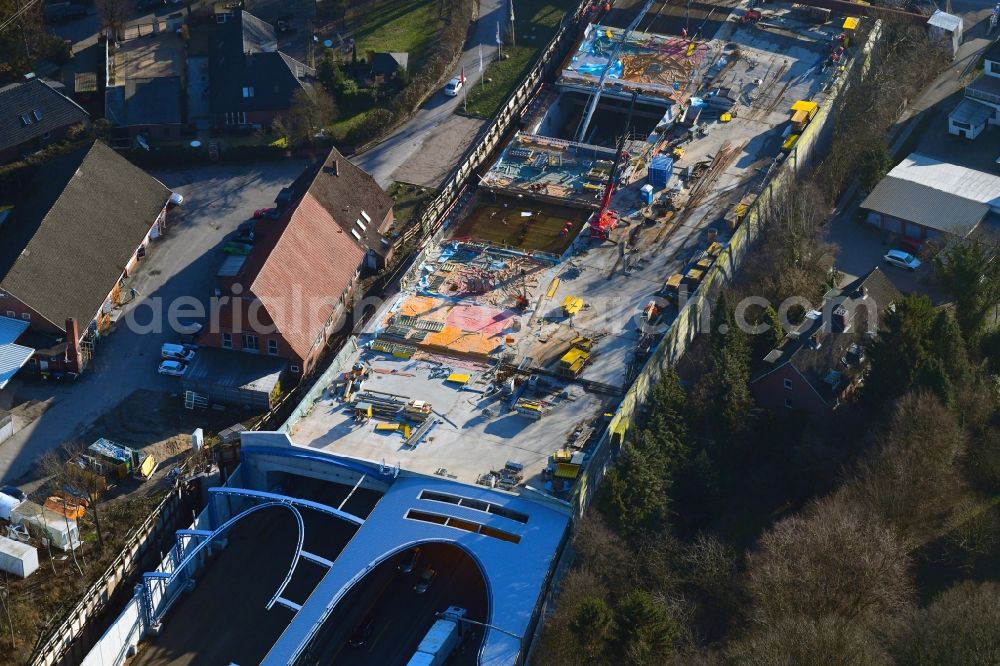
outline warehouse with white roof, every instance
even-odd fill
[[[946,162],[914,152],[890,171],[861,204],[861,208],[867,211],[867,222],[882,229],[917,239],[934,238],[945,233],[966,238],[990,213],[1000,212],[1000,176]]]

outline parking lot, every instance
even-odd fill
[[[97,346],[92,363],[75,383],[57,384],[17,380],[5,389],[14,405],[29,400],[52,400],[49,408],[34,421],[25,425],[0,447],[0,480],[13,482],[30,473],[35,460],[45,452],[81,436],[93,422],[138,390],[173,393],[181,390],[177,379],[156,374],[160,345],[178,337],[167,330],[136,330],[125,323],[131,314],[137,323],[147,325],[152,322],[152,303],[157,302],[166,308],[173,300],[186,295],[206,302],[212,293],[215,271],[222,260],[221,247],[226,237],[257,208],[271,205],[279,190],[290,183],[304,167],[304,162],[285,161],[271,164],[214,166],[178,171],[155,172],[154,176],[185,197],[184,205],[170,212],[167,235],[151,243],[147,254],[122,291],[126,295],[133,287],[137,293],[136,300],[125,305],[125,312],[111,333]]]

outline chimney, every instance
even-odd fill
[[[852,314],[848,309],[843,306],[838,306],[833,312],[833,318],[834,322],[841,331],[846,332],[850,330],[852,326]]]
[[[67,348],[66,351],[66,357],[67,369],[72,372],[80,373],[82,370],[81,361],[80,336],[77,321],[73,318],[68,318],[65,323]]]

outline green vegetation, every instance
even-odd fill
[[[468,91],[467,111],[469,115],[487,118],[494,116],[503,103],[525,76],[543,49],[552,38],[567,13],[579,6],[577,0],[549,0],[539,6],[532,7],[526,3],[518,3],[515,12],[515,46],[510,46],[509,35],[504,39],[503,60],[496,60],[496,48],[487,53],[484,49],[484,59],[492,60],[484,72],[484,80]],[[507,35],[509,28],[509,20],[506,29],[501,25],[502,34]]]
[[[439,14],[439,0],[370,0],[360,3],[352,3],[347,13],[347,28],[354,38],[358,56],[367,58],[369,51],[384,52],[408,52],[411,67],[418,67],[426,57],[442,24]]]
[[[387,193],[394,199],[393,211],[395,219],[393,230],[402,231],[417,220],[423,209],[425,204],[435,196],[436,192],[432,189],[407,183],[395,182],[389,186]]]

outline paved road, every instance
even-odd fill
[[[439,138],[446,140],[451,132],[466,134],[466,146],[474,136],[467,119],[453,114],[462,102],[463,97],[449,98],[439,91],[429,99],[414,117],[381,143],[353,159],[355,163],[373,175],[381,185],[386,186],[394,180],[413,182],[421,178],[408,173],[404,163],[423,149],[432,152],[439,152],[435,142]],[[506,0],[480,0],[480,18],[471,30],[465,50],[453,75],[458,76],[463,65],[466,77],[466,88],[470,89],[480,79],[479,64],[479,54],[481,45],[485,65],[496,53],[495,37],[497,21],[503,21],[509,10]],[[455,163],[446,163],[454,157],[446,152],[440,173],[446,174]]]
[[[406,664],[436,619],[436,614],[455,604],[467,609],[469,618],[480,622],[485,621],[487,606],[485,585],[477,564],[461,550],[446,544],[425,544],[413,573],[405,574],[396,571],[397,565],[409,555],[404,554],[383,564],[343,599],[321,628],[315,645],[305,664],[327,664],[350,666],[395,666]],[[480,628],[465,624],[465,638],[449,662],[455,666],[476,663],[475,657],[482,642],[483,634]],[[352,647],[345,643],[367,617],[375,618],[371,634],[362,646]],[[438,572],[428,591],[418,595],[413,588],[419,576],[429,566]]]
[[[151,244],[149,253],[125,288],[135,287],[140,294],[135,305],[144,308],[154,298],[165,304],[181,296],[209,297],[212,291],[215,271],[222,258],[217,250],[225,237],[256,208],[271,205],[278,191],[296,177],[305,164],[297,161],[261,165],[214,166],[157,175],[165,184],[185,195],[185,205],[170,213],[168,236]],[[93,364],[76,383],[66,385],[18,381],[4,391],[13,393],[15,402],[54,398],[55,402],[41,417],[0,445],[0,481],[12,482],[29,473],[37,457],[80,435],[89,425],[137,389],[181,391],[178,380],[156,374],[160,345],[175,338],[173,333],[138,333],[122,323],[98,346]],[[136,320],[143,324],[150,321],[148,309],[136,311]]]

